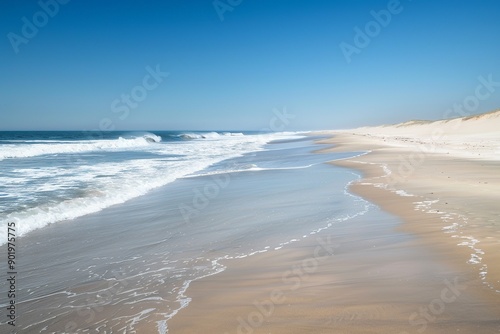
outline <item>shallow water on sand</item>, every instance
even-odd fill
[[[32,232],[18,240],[17,329],[25,333],[78,332],[118,333],[133,332],[138,325],[151,324],[162,334],[168,330],[167,321],[190,302],[185,292],[191,281],[223,271],[222,259],[241,258],[262,252],[275,251],[334,225],[364,214],[372,207],[369,203],[348,193],[346,189],[348,183],[360,176],[347,170],[327,165],[322,162],[349,156],[345,154],[313,154],[320,146],[314,144],[311,138],[277,142],[266,146],[265,150],[223,161],[124,203],[69,221],[60,222]],[[7,284],[2,280],[0,287],[3,292]],[[1,331],[10,329],[2,322]],[[7,256],[2,248],[0,256]],[[6,305],[2,298],[2,309]]]

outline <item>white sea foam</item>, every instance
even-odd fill
[[[130,139],[120,138],[112,140],[97,140],[75,141],[67,141],[54,143],[54,141],[38,141],[37,143],[13,144],[5,144],[1,146],[0,156],[0,160],[12,158],[22,158],[33,157],[52,154],[71,154],[98,151],[105,151],[129,148],[141,148],[152,144],[161,142],[161,137],[153,134],[146,134],[146,135]]]
[[[225,132],[221,134],[216,132],[208,132],[204,133],[184,133],[177,136],[183,139],[219,139],[222,137],[224,137],[244,136],[244,134],[242,133],[237,133]]]
[[[221,140],[157,143],[162,139],[158,136],[150,134],[136,138],[57,144],[47,144],[25,145],[33,148],[23,151],[20,147],[1,152],[4,158],[8,156],[33,156],[52,153],[77,152],[96,150],[105,150],[128,151],[129,147],[140,148],[140,152],[154,152],[156,158],[119,161],[95,162],[91,165],[86,164],[78,165],[31,167],[13,169],[11,175],[3,175],[0,187],[0,195],[5,198],[10,194],[16,194],[13,200],[18,202],[13,210],[4,203],[0,204],[1,211],[10,212],[0,217],[0,245],[7,241],[6,228],[8,222],[16,222],[18,236],[22,236],[31,231],[58,222],[97,212],[103,209],[145,194],[152,189],[165,185],[185,176],[202,170],[213,164],[251,152],[261,150],[266,143],[272,140],[293,138],[293,134],[273,134],[246,136],[234,135],[221,136]],[[182,158],[169,159],[173,154]],[[3,188],[6,196],[1,195]],[[62,194],[56,196],[57,191]]]
[[[79,300],[95,296],[96,300],[103,301],[100,297],[110,291],[115,294],[109,305],[133,305],[135,312],[118,313],[115,318],[105,320],[98,330],[104,332],[109,330],[114,332],[135,331],[137,326],[143,322],[156,323],[157,333],[164,334],[168,332],[168,321],[190,303],[190,298],[186,291],[192,281],[217,273],[226,269],[220,260],[242,258],[286,247],[305,238],[314,238],[324,230],[334,225],[366,213],[373,205],[350,193],[345,186],[344,193],[354,199],[355,206],[346,211],[336,212],[330,217],[313,227],[305,227],[306,231],[302,231],[267,241],[262,244],[241,248],[228,254],[224,250],[212,257],[211,252],[199,254],[201,257],[183,255],[178,259],[170,259],[166,252],[153,252],[156,256],[145,256],[140,259],[134,251],[134,256],[124,258],[105,255],[90,256],[90,262],[78,267],[77,273],[92,282],[104,280],[114,283],[109,289],[99,285],[89,291],[60,293],[60,315],[76,311],[75,306]],[[82,195],[59,203],[61,207],[47,203],[37,219],[20,220],[23,226],[37,221],[49,218],[49,214],[61,215],[53,220],[61,219],[63,215],[85,207],[99,209],[98,204],[107,207],[113,201],[125,201],[127,196],[135,197],[155,186],[170,182],[176,178],[185,177],[187,173],[197,172],[214,163],[223,167],[223,160],[263,149],[263,144],[272,139],[288,139],[287,135],[257,136],[237,136],[226,136],[220,140],[195,140],[146,146],[144,150],[156,154],[146,159],[133,159],[104,162],[98,159],[91,165],[75,166],[69,170],[58,166],[40,168],[24,167],[15,168],[17,177],[42,183],[44,178],[53,177],[58,183],[55,190],[52,186],[38,185],[39,189],[51,191],[77,186],[79,181],[85,185]],[[242,170],[263,170],[308,168],[308,166],[273,168],[258,168],[258,163],[245,157],[240,166]],[[127,289],[115,288],[126,286],[115,276],[109,278],[108,270],[103,270],[103,263],[107,269],[111,264],[127,268],[124,276],[120,280],[126,281]],[[162,240],[155,240],[155,244],[168,244],[162,235]],[[232,165],[228,162],[226,172],[241,160],[236,159],[236,163]],[[46,298],[45,296],[35,296],[31,301]],[[168,295],[158,295],[159,290],[167,291]],[[120,325],[116,327],[107,327],[117,321]],[[263,155],[271,156],[274,160],[274,155],[264,151]],[[178,158],[170,159],[173,155],[178,155]],[[212,265],[202,261],[210,260]],[[106,303],[97,306],[107,307]],[[159,287],[168,286],[167,290]],[[85,213],[77,212],[77,216]],[[43,323],[36,327],[43,327]]]

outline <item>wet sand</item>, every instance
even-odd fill
[[[461,332],[490,333],[498,331],[500,324],[498,320],[499,308],[475,292],[477,283],[472,274],[462,271],[425,242],[404,232],[398,231],[400,224],[398,219],[375,209],[370,214],[336,226],[307,240],[281,250],[226,263],[228,268],[225,272],[193,282],[187,293],[192,299],[189,306],[178,313],[169,323],[169,333],[399,333],[454,333]]]
[[[361,171],[364,178],[350,185],[350,191],[378,205],[382,210],[377,209],[346,224],[340,224],[317,235],[278,251],[226,263],[228,269],[223,273],[193,282],[187,293],[193,301],[169,322],[169,333],[473,333],[500,333],[500,214],[498,200],[500,162],[487,157],[473,157],[485,152],[435,152],[422,154],[421,143],[408,144],[408,140],[371,136],[365,133],[333,132],[334,138],[322,142],[336,145],[332,151],[370,151],[370,153],[346,160],[334,161],[335,165]],[[333,253],[321,258],[314,255],[325,239],[329,242]]]

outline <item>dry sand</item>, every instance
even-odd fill
[[[476,269],[484,285],[490,288],[491,292],[500,293],[500,196],[500,110],[475,116],[432,122],[413,121],[397,125],[366,128],[336,132],[334,139],[326,142],[341,143],[332,150],[371,150],[369,154],[353,159],[335,162],[336,165],[359,169],[365,173],[365,179],[352,186],[353,191],[383,207],[386,211],[397,214],[407,221],[417,223],[404,225],[405,229],[421,235],[437,232],[438,236],[446,236],[441,242],[462,247],[443,247],[453,253],[455,259],[462,263],[467,263]],[[403,202],[411,203],[414,211],[420,211],[441,218],[425,227],[422,219],[410,218],[418,213],[402,211]],[[468,254],[466,260],[455,255],[460,253]]]
[[[378,205],[385,211],[400,217],[405,224],[394,225],[374,217],[364,217],[286,249],[231,262],[225,272],[193,282],[187,293],[194,300],[169,322],[169,333],[469,333],[496,333],[500,332],[500,163],[500,111],[476,117],[434,122],[410,122],[398,125],[329,132],[335,137],[323,142],[335,144],[334,151],[370,151],[370,153],[333,164],[362,171],[364,178],[351,186],[351,191]]]

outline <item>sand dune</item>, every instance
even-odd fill
[[[477,115],[438,121],[421,121],[415,120],[398,124],[366,127],[350,130],[341,130],[335,132],[352,134],[365,136],[384,145],[417,149],[425,153],[438,153],[467,158],[487,160],[500,160],[500,109],[492,112]]]

